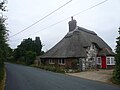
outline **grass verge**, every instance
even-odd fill
[[[1,65],[0,68],[0,90],[4,90],[5,86],[5,80],[6,78],[5,69],[4,65]]]

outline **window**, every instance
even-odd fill
[[[111,65],[115,65],[115,62],[114,57],[111,57]]]
[[[65,64],[65,60],[64,59],[60,59],[59,61],[58,59],[58,64],[66,65]]]
[[[115,61],[114,57],[107,57],[107,65],[115,65]]]
[[[107,57],[107,65],[110,65],[110,59],[111,58]]]
[[[49,59],[49,64],[55,64],[55,60],[51,59]]]
[[[100,65],[101,63],[101,58],[99,57],[97,57],[97,64]]]

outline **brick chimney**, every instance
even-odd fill
[[[73,31],[76,27],[77,25],[77,24],[76,20],[73,19],[73,15],[71,18],[71,21],[69,21],[69,32]]]

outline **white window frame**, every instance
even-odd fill
[[[111,65],[115,65],[115,58],[113,57],[111,57]]]
[[[63,65],[65,65],[65,59],[59,59],[58,62],[58,64]],[[62,60],[64,60],[64,64],[63,61]]]
[[[49,59],[49,64],[55,64],[55,60],[51,59]]]
[[[101,57],[97,57],[97,64],[100,65],[101,65]]]
[[[113,57],[107,57],[106,59],[107,65],[115,65],[115,58]],[[110,62],[109,64],[108,62],[108,58]]]
[[[109,57],[106,58],[107,65],[111,65],[111,58]]]

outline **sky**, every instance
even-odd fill
[[[53,47],[56,44],[67,34],[69,30],[68,27],[68,23],[71,19],[72,18],[67,18],[76,14],[93,6],[105,0],[73,0],[68,4],[49,16],[30,28],[29,28],[22,32],[16,35],[15,34],[19,32],[29,26],[47,15],[61,6],[71,0],[8,0],[8,2],[7,6],[8,12],[4,13],[7,15],[7,24],[8,22],[7,28],[9,31],[9,40],[8,42],[11,48],[15,48],[20,44],[23,39],[31,38],[34,40],[36,36],[39,36],[43,45],[43,50],[46,51]],[[116,39],[118,36],[118,29],[120,25],[120,0],[107,0],[106,2],[100,5],[88,10],[73,17],[77,22],[77,26],[79,26],[87,29],[96,32],[98,36],[100,36],[114,51],[116,44]],[[64,21],[62,21],[62,22],[50,27],[49,26],[54,24],[62,20],[65,19]]]

